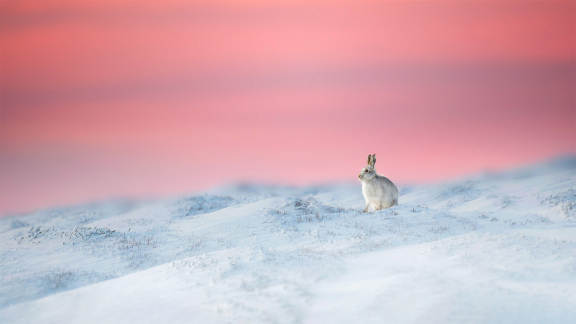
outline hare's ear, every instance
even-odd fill
[[[372,161],[372,155],[370,154],[369,153],[367,161],[367,165],[371,165]]]
[[[372,162],[371,166],[374,167],[376,162],[376,158],[375,154],[372,154],[372,160],[371,160]]]

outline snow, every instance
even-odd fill
[[[0,218],[0,323],[351,323],[576,323],[576,157],[566,157],[544,163],[506,172],[482,174],[447,183],[400,186],[400,206],[373,213],[362,213],[363,201],[359,183],[325,185],[306,188],[242,184],[223,187],[201,194],[156,201],[115,201],[39,211],[31,214]]]

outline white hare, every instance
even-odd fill
[[[385,177],[377,174],[374,166],[376,161],[375,154],[370,154],[368,158],[367,166],[362,170],[358,176],[362,184],[362,191],[366,204],[364,212],[368,212],[372,206],[373,211],[391,207],[398,204],[398,189],[394,183]]]

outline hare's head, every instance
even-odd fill
[[[369,155],[368,156],[367,165],[362,169],[358,176],[358,178],[362,181],[367,181],[371,180],[376,177],[376,171],[374,166],[375,166],[376,159],[375,154],[371,154]]]

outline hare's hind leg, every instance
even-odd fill
[[[391,201],[393,202],[389,202],[383,203],[385,202],[380,202],[376,209],[376,210],[380,210],[390,208],[397,204],[397,201],[395,200]]]

